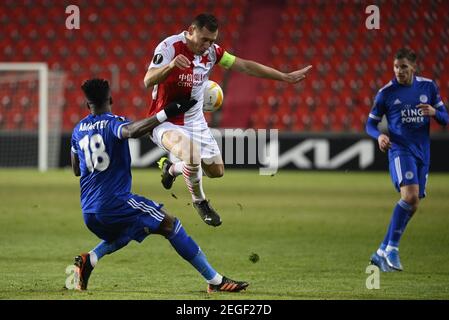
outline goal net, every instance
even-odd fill
[[[45,171],[49,168],[57,167],[59,163],[59,152],[61,140],[62,110],[64,103],[64,83],[65,77],[63,73],[49,71],[46,63],[0,63],[0,167],[38,167],[40,171]]]

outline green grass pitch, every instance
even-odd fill
[[[431,173],[428,186],[428,198],[421,203],[419,211],[411,221],[401,243],[401,256],[405,271],[380,275],[380,289],[366,289],[368,259],[383,237],[394,205],[398,198],[387,173],[339,173],[282,171],[272,177],[258,175],[258,171],[228,171],[222,179],[204,179],[205,191],[224,220],[222,226],[213,228],[204,224],[191,206],[190,197],[182,179],[178,179],[172,191],[163,190],[159,181],[159,172],[155,170],[133,170],[133,192],[140,194],[165,204],[167,210],[181,219],[186,230],[198,243],[218,271],[233,278],[251,282],[248,291],[236,294],[222,293],[209,295],[205,293],[206,284],[193,268],[178,256],[165,239],[157,235],[150,236],[141,244],[133,242],[123,249],[102,259],[93,273],[88,292],[80,292],[64,289],[66,267],[72,263],[74,255],[92,249],[99,241],[84,225],[80,209],[78,180],[67,170],[54,171],[44,174],[31,170],[3,170],[0,175],[0,299],[280,299],[449,299],[449,175]]]

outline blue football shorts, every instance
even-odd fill
[[[133,240],[141,242],[150,234],[157,230],[165,216],[165,213],[161,209],[163,205],[134,194],[130,194],[129,198],[125,200],[120,208],[119,213],[110,214],[100,213],[84,213],[84,221],[89,230],[103,240],[110,242],[121,238],[122,240],[126,239],[129,241]]]
[[[410,155],[395,155],[389,159],[389,165],[390,175],[393,183],[397,191],[400,192],[400,187],[406,185],[419,184],[419,197],[424,198],[426,194],[425,190],[427,184],[429,169],[429,165],[424,165],[414,157]]]

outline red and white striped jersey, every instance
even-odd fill
[[[204,88],[214,65],[218,63],[222,57],[225,51],[218,45],[214,44],[202,55],[194,55],[188,48],[186,44],[186,30],[181,33],[169,37],[164,40],[156,47],[153,58],[149,68],[160,68],[170,63],[177,55],[182,54],[192,62],[189,68],[182,70],[178,68],[174,68],[169,75],[166,80],[159,84],[154,86],[151,104],[148,115],[152,116],[162,109],[166,104],[175,100],[186,99],[195,99],[199,102],[183,115],[167,119],[174,124],[181,125],[188,127],[207,127],[203,112],[203,96]]]

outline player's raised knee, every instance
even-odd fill
[[[224,166],[222,165],[216,165],[208,168],[206,169],[208,170],[204,170],[206,174],[209,178],[219,178],[223,176],[224,174]]]
[[[407,204],[411,206],[413,212],[415,212],[417,210],[419,202],[419,195],[414,193],[410,193],[412,194],[406,194],[404,198],[403,196],[403,199]]]
[[[414,195],[410,197],[408,201],[411,201],[409,202],[412,206],[413,208],[413,211],[416,211],[418,207],[420,200],[419,201],[419,197],[418,195]]]
[[[219,178],[223,176],[224,174],[224,166],[216,166],[212,172],[212,178]]]

